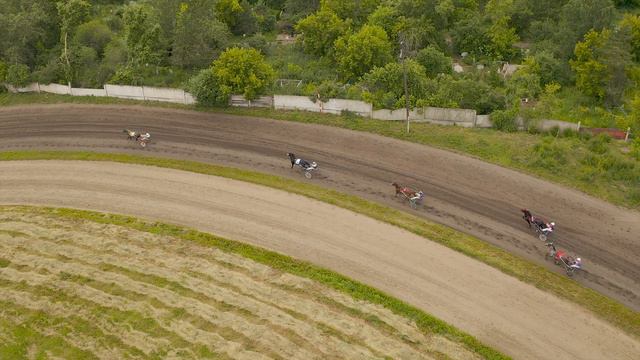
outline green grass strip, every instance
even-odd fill
[[[445,226],[433,223],[413,215],[353,196],[310,184],[265,174],[197,162],[119,154],[107,154],[87,152],[66,152],[23,151],[0,153],[0,160],[74,160],[107,161],[163,167],[229,178],[266,186],[298,194],[344,208],[396,226],[446,246],[485,263],[503,272],[551,293],[580,305],[630,334],[640,337],[640,313],[634,311],[616,301],[583,286],[563,275],[557,274],[469,235],[457,231]]]

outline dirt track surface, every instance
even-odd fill
[[[395,181],[423,189],[426,194],[426,206],[414,213],[474,235],[486,241],[559,272],[559,268],[544,261],[545,245],[535,238],[520,217],[519,209],[525,207],[557,223],[556,244],[581,256],[586,270],[576,280],[639,311],[640,301],[640,213],[620,208],[575,191],[497,166],[442,150],[364,133],[329,127],[226,115],[141,107],[67,105],[0,108],[0,151],[35,148],[127,153],[193,160],[250,169],[306,181],[299,172],[289,169],[286,151],[319,162],[320,170],[311,182],[409,211],[407,204],[394,199],[390,182]],[[121,132],[124,127],[147,130],[152,133],[153,141],[145,151],[126,139]]]
[[[590,314],[578,306],[557,298],[454,251],[397,228],[327,204],[273,189],[205,175],[144,166],[94,162],[25,161],[0,163],[0,203],[49,205],[98,210],[128,214],[180,224],[258,245],[324,266],[371,285],[406,301],[476,336],[482,341],[520,359],[566,358],[593,359],[635,359],[640,352],[640,342]]]

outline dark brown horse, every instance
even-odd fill
[[[414,196],[417,192],[412,189],[411,188],[402,186],[395,182],[394,181],[391,185],[395,187],[395,195],[396,197],[401,194],[408,198]]]

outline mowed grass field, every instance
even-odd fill
[[[213,246],[122,226],[22,207],[0,207],[0,359],[43,358],[104,359],[146,358],[330,359],[335,358],[357,359],[386,358],[411,359],[475,359],[481,357],[466,347],[443,336],[422,331],[412,320],[395,314],[381,306],[353,298],[312,280],[285,272]]]

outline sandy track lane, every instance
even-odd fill
[[[36,204],[91,209],[128,214],[180,224],[255,244],[327,267],[378,288],[410,303],[476,336],[482,341],[518,358],[526,359],[553,358],[600,359],[604,358],[635,359],[640,352],[639,342],[573,304],[566,302],[503,274],[492,268],[446,248],[399,229],[327,204],[284,192],[222,178],[159,168],[109,163],[40,161],[0,163],[0,204]]]
[[[506,169],[445,151],[373,135],[334,128],[278,121],[154,108],[115,106],[60,105],[17,108],[0,108],[0,150],[39,148],[129,153],[193,160],[245,168],[301,180],[300,174],[289,169],[284,154],[290,150],[319,162],[322,170],[312,182],[405,210],[407,206],[392,197],[389,182],[394,181],[404,182],[424,189],[427,194],[427,207],[415,213],[471,234],[556,271],[561,271],[543,260],[544,246],[527,230],[519,216],[519,207],[527,207],[558,222],[557,241],[561,246],[578,253],[585,259],[586,271],[576,280],[617,300],[636,310],[640,310],[640,220],[639,212],[625,210],[575,191]],[[120,132],[123,127],[146,128],[153,134],[155,142],[144,151],[123,139]]]

